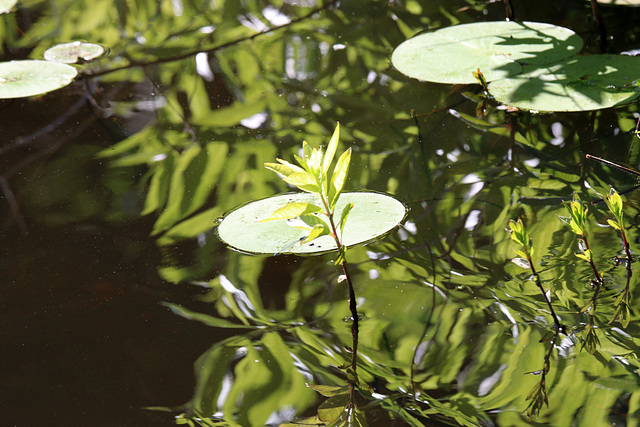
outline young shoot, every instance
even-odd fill
[[[321,236],[330,235],[336,242],[340,255],[338,262],[344,255],[344,250],[342,244],[342,233],[350,211],[353,207],[352,202],[344,207],[337,222],[335,215],[335,207],[344,187],[348,173],[352,149],[347,149],[338,159],[330,174],[331,167],[337,150],[340,133],[340,127],[338,123],[325,152],[322,147],[312,148],[307,142],[303,140],[302,153],[302,158],[295,156],[298,166],[282,159],[277,159],[277,163],[265,163],[265,167],[279,174],[285,182],[298,188],[303,191],[315,194],[318,198],[318,204],[295,202],[290,203],[278,209],[261,221],[281,220],[299,218],[302,224],[296,227],[306,230],[308,234],[300,243],[307,243]]]

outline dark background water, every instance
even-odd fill
[[[191,93],[171,89],[188,71],[155,69],[145,75],[82,80],[65,89],[34,99],[0,101],[2,199],[1,203],[0,410],[3,425],[172,425],[175,413],[143,409],[147,407],[178,407],[191,399],[195,388],[194,361],[215,343],[234,335],[234,329],[217,329],[174,315],[162,302],[180,304],[191,309],[212,312],[211,304],[201,299],[209,290],[189,281],[211,279],[236,268],[232,263],[252,263],[249,258],[230,253],[209,231],[158,242],[157,212],[141,215],[148,188],[148,166],[143,162],[120,168],[98,153],[156,123],[162,132],[187,134],[194,128],[200,142],[223,139],[232,147],[245,147],[252,159],[229,171],[196,214],[216,206],[212,219],[238,204],[282,189],[274,178],[257,185],[256,174],[239,178],[244,170],[259,169],[262,162],[291,153],[305,136],[325,137],[338,119],[347,130],[347,141],[356,140],[362,157],[355,156],[352,187],[395,192],[413,209],[411,220],[425,237],[370,249],[378,252],[411,251],[443,233],[469,254],[489,240],[485,232],[463,234],[469,210],[456,202],[442,208],[451,217],[429,229],[430,208],[421,209],[420,200],[444,199],[459,190],[439,191],[479,166],[479,180],[488,183],[503,179],[489,170],[504,167],[510,148],[507,138],[478,137],[480,132],[441,112],[424,121],[420,131],[428,142],[435,185],[425,189],[426,178],[418,172],[423,159],[407,155],[416,133],[397,128],[407,125],[406,114],[413,108],[423,115],[446,103],[473,114],[475,106],[462,99],[450,101],[451,86],[413,82],[394,71],[384,59],[407,36],[391,26],[393,13],[402,17],[415,30],[504,17],[501,4],[463,1],[343,2],[328,19],[266,36],[275,38],[316,37],[332,45],[345,41],[348,49],[324,50],[321,44],[309,44],[315,55],[298,54],[304,64],[293,74],[258,75],[273,84],[278,93],[267,94],[288,101],[273,123],[259,128],[204,124]],[[4,16],[3,61],[39,55],[46,45],[78,38],[99,42],[100,32],[125,27],[127,32],[113,49],[113,60],[133,42],[136,27],[154,43],[164,46],[161,32],[154,41],[150,34],[175,24],[155,14],[155,2],[140,2],[129,10],[116,2],[104,4],[104,11],[86,12],[98,3],[62,2],[58,5],[37,1],[19,8],[13,17]],[[566,143],[557,149],[547,145],[534,155],[521,150],[520,156],[558,161],[567,173],[587,167],[582,159],[585,151],[626,163],[632,135],[616,130],[621,116],[635,117],[635,106],[621,112],[600,112],[594,138],[580,137],[592,123],[590,112],[527,118],[542,142],[555,121],[563,124]],[[319,282],[332,275],[325,259],[278,258],[256,258],[262,301],[269,310],[283,310],[292,298],[290,284],[305,275]],[[586,52],[598,52],[597,36],[587,1],[513,1],[518,18],[570,27],[584,38]],[[212,112],[248,95],[242,92],[250,82],[233,80],[243,73],[221,57],[216,80],[203,85]],[[615,52],[637,48],[637,8],[603,8]],[[220,7],[220,41],[233,40],[242,20],[270,5],[266,1],[233,6],[227,3]],[[364,279],[367,261],[390,271],[395,285],[412,287],[419,281],[395,264],[367,259],[364,250],[353,254]],[[172,38],[165,51],[152,51],[150,55],[169,56],[203,41],[192,35]],[[161,88],[175,108],[183,107],[181,121],[162,105],[137,104],[132,110],[125,102],[152,101]],[[411,306],[390,309],[366,295],[384,319],[411,313]],[[456,279],[449,278],[451,298],[464,307],[482,294],[456,294]],[[430,268],[427,254],[401,259],[410,271]],[[471,278],[472,266],[457,258],[442,268]],[[342,294],[327,285],[335,304],[335,318],[347,317]],[[491,328],[492,316],[465,324],[476,336]],[[574,187],[540,189],[540,197],[570,197]],[[82,33],[76,17],[107,15]],[[607,182],[629,187],[634,180],[607,170]],[[362,166],[376,154],[382,155],[379,171]],[[495,268],[496,277],[506,269],[486,264],[478,255],[478,271]],[[322,300],[320,286],[300,293]],[[284,70],[281,53],[266,58]],[[304,14],[287,2],[283,10],[296,16]],[[436,392],[444,396],[453,393],[440,383]],[[376,73],[376,84],[365,84],[371,71]],[[96,99],[85,99],[86,82]],[[363,56],[362,47],[369,47],[376,55]],[[205,25],[194,15],[190,27]],[[527,318],[525,306],[512,308]],[[260,141],[273,143],[263,153]],[[325,100],[320,113],[310,111]],[[58,33],[46,29],[58,22]],[[487,222],[482,227],[506,228]],[[462,229],[463,238],[451,237]],[[405,119],[393,118],[402,111]]]

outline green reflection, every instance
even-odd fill
[[[611,324],[615,298],[626,285],[626,271],[611,260],[621,255],[619,238],[603,225],[609,217],[603,204],[593,206],[589,242],[605,283],[593,319],[580,311],[593,297],[591,268],[573,255],[578,251],[574,234],[557,219],[575,192],[587,204],[614,187],[623,192],[634,180],[604,166],[583,163],[585,152],[624,162],[628,147],[637,155],[635,106],[585,115],[531,115],[488,107],[484,117],[477,117],[478,88],[453,88],[409,81],[388,67],[391,48],[424,28],[484,19],[474,3],[462,12],[447,2],[352,2],[333,9],[322,2],[320,12],[288,2],[222,1],[216,3],[84,2],[34,2],[29,3],[39,24],[29,27],[22,39],[14,29],[1,35],[6,43],[41,53],[52,44],[80,39],[107,45],[113,53],[91,65],[90,91],[99,126],[110,129],[100,142],[85,134],[73,146],[39,168],[8,171],[24,212],[44,223],[67,223],[89,218],[117,222],[130,215],[149,215],[162,255],[159,276],[173,283],[201,282],[207,293],[194,303],[167,303],[176,314],[212,326],[212,347],[195,363],[196,391],[176,422],[195,425],[258,425],[291,422],[330,413],[342,403],[351,340],[347,291],[339,284],[331,255],[303,259],[250,257],[228,251],[211,232],[218,218],[238,205],[289,189],[261,165],[278,157],[291,161],[301,139],[320,143],[340,119],[344,143],[354,147],[348,190],[364,188],[395,194],[412,208],[405,228],[379,242],[349,252],[361,321],[359,408],[366,422],[461,425],[609,425],[636,422],[640,409],[638,381],[638,302],[631,297],[629,325]],[[553,343],[543,341],[554,322],[529,272],[516,265],[507,222],[523,216],[535,244],[533,261],[558,316],[569,331]],[[547,402],[532,421],[522,414],[548,355]],[[289,19],[306,18],[275,32],[251,38],[260,31],[248,24],[253,17],[270,27],[265,11],[269,5]],[[624,209],[632,259],[638,249],[638,195],[629,194]],[[581,348],[589,324],[600,345],[591,354]],[[89,160],[97,155],[110,169],[85,185],[85,178],[100,169]],[[199,68],[193,52],[205,52],[211,75]],[[2,25],[15,24],[15,16],[2,16]],[[496,17],[500,10],[487,6],[489,15]],[[634,272],[630,286],[633,297],[637,276]]]

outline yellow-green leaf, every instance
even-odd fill
[[[327,235],[330,234],[330,230],[325,225],[321,224],[316,224],[312,229],[307,237],[301,242],[302,244],[307,243],[321,236]]]
[[[333,171],[331,181],[331,186],[329,190],[329,199],[330,209],[333,210],[340,194],[341,193],[348,174],[352,149],[350,147],[341,155],[337,162],[336,166]]]
[[[312,204],[301,202],[293,202],[283,206],[275,211],[268,217],[264,219],[260,220],[260,222],[263,222],[275,220],[284,220],[293,218],[297,217],[306,213],[316,212],[320,211],[320,208]]]
[[[277,159],[278,163],[266,163],[264,164],[266,168],[275,172],[284,177],[287,177],[295,173],[305,173],[304,169],[301,168],[286,161],[281,159]]]
[[[296,173],[292,174],[287,177],[283,178],[284,181],[299,188],[304,191],[311,192],[319,193],[320,189],[314,176],[306,172]]]
[[[325,155],[324,155],[322,171],[324,175],[327,175],[331,164],[335,155],[338,146],[340,131],[340,126],[338,122],[327,148]]]
[[[341,215],[339,227],[340,229],[340,239],[342,239],[343,232],[349,213],[354,206],[354,204],[353,203],[349,203],[344,207]]]
[[[319,175],[321,171],[321,168],[323,156],[323,152],[321,148],[313,149],[310,157],[307,161],[308,167],[312,171],[314,175]]]

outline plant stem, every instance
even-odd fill
[[[340,262],[346,282],[347,282],[349,295],[349,304],[352,320],[351,330],[352,336],[352,347],[351,368],[357,384],[357,353],[358,349],[359,319],[355,292],[349,271],[343,245],[341,241],[342,236],[338,236],[337,229],[333,217],[333,213],[329,208],[329,203],[323,195],[321,199],[324,206],[325,213],[328,217],[332,235],[335,241],[341,262]],[[353,403],[355,395],[355,388],[354,384],[350,382],[350,402]]]
[[[532,259],[528,251],[526,253],[530,268],[534,276],[536,285],[538,286],[554,320],[556,331],[564,332],[564,326],[561,325],[559,320],[555,312],[543,286],[542,285],[541,280],[537,272],[534,267]]]
[[[605,284],[595,265],[591,256],[589,262],[589,263],[595,276],[595,282],[596,289],[591,300],[591,310],[589,310],[590,320],[592,323],[593,319],[593,315],[596,310],[597,298],[602,286]],[[581,237],[585,245],[587,251],[591,253],[590,249],[586,235],[582,234]]]

